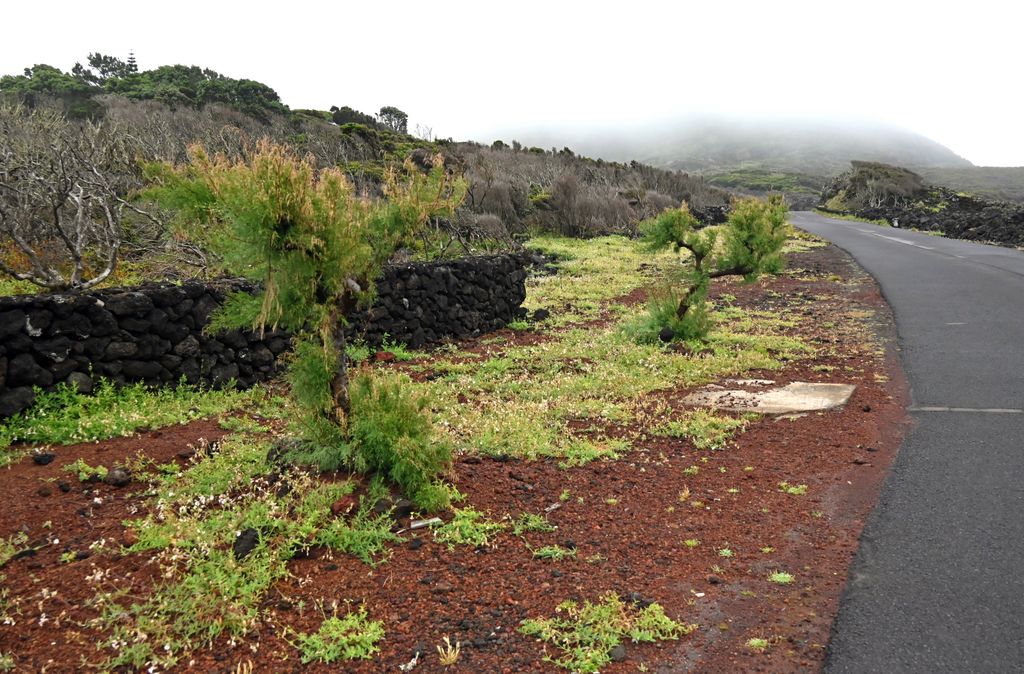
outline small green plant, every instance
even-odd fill
[[[29,539],[28,535],[23,531],[19,531],[6,539],[0,538],[0,568],[4,565],[25,548],[25,546]]]
[[[779,490],[786,494],[795,495],[806,495],[808,488],[807,484],[793,485],[785,481],[779,483]]]
[[[514,522],[512,528],[512,533],[517,536],[522,536],[526,533],[545,533],[554,531],[558,528],[549,522],[546,516],[523,512]]]
[[[689,548],[695,548],[700,546],[700,540],[691,538],[684,541],[684,545]]]
[[[471,508],[456,509],[453,519],[435,530],[434,535],[436,541],[447,545],[450,550],[454,549],[455,545],[471,545],[476,547],[485,546],[491,543],[494,537],[506,527],[505,523],[491,521],[482,513]]]
[[[754,637],[747,640],[746,645],[750,650],[761,652],[767,649],[770,645],[767,639],[759,637]]]
[[[340,618],[335,615],[325,619],[317,632],[310,634],[297,634],[297,646],[303,664],[315,662],[331,663],[340,660],[368,659],[380,650],[377,644],[384,636],[383,621],[369,621],[365,608],[361,607],[358,612],[351,612]]]
[[[770,546],[765,546],[760,549],[762,553],[766,554],[770,554],[775,551],[775,548]]]
[[[567,548],[557,545],[548,545],[533,550],[533,557],[537,559],[542,559],[546,560],[559,561],[566,559],[576,559],[577,553],[575,548]]]
[[[377,497],[371,488],[371,496],[362,498],[359,509],[354,517],[349,520],[342,518],[333,519],[318,531],[314,539],[316,543],[354,555],[365,563],[373,565],[377,563],[387,550],[389,544],[401,543],[402,539],[390,530],[394,522],[389,513],[374,514],[372,509]]]
[[[695,465],[691,465],[682,471],[684,475],[689,476],[696,476],[699,472],[699,467]]]
[[[576,439],[567,444],[563,451],[564,457],[559,463],[559,467],[565,469],[582,466],[599,459],[604,460],[616,459],[628,446],[621,441],[615,440],[598,443],[594,443],[586,440]]]
[[[608,593],[597,603],[584,602],[582,606],[572,601],[562,602],[556,609],[559,617],[527,619],[522,621],[519,631],[560,648],[563,654],[560,658],[545,657],[546,661],[581,674],[591,674],[599,671],[611,661],[610,652],[626,638],[634,642],[648,643],[660,640],[676,639],[693,631],[697,626],[681,624],[667,617],[662,607],[656,603],[639,610],[628,606],[614,593]]]
[[[525,320],[515,320],[507,324],[509,328],[516,331],[524,331],[529,330],[531,326],[529,322]]]
[[[563,489],[559,496],[559,501],[564,503],[570,499],[571,495],[570,490],[566,489]]]
[[[731,558],[734,557],[734,553],[731,549],[727,548],[723,548],[718,551],[719,556],[727,558]]]
[[[784,585],[791,584],[796,579],[793,575],[787,572],[779,571],[774,571],[769,574],[768,578],[769,582]]]
[[[64,471],[75,474],[81,483],[92,479],[103,480],[108,475],[108,469],[104,466],[100,465],[93,467],[80,458],[73,462],[62,467]]]

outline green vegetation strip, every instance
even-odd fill
[[[256,400],[264,395],[262,389],[239,391],[233,389],[209,390],[181,383],[176,387],[153,389],[140,384],[119,387],[107,380],[100,380],[91,396],[82,394],[64,383],[52,392],[39,392],[33,407],[0,424],[0,450],[5,450],[16,442],[65,445],[130,435],[142,428],[156,428],[185,423],[253,405]]]
[[[713,325],[706,342],[688,344],[691,354],[668,349],[660,344],[638,344],[629,327],[644,317],[645,307],[625,304],[616,299],[652,282],[642,264],[653,264],[655,270],[673,263],[672,257],[645,255],[640,244],[618,236],[583,241],[547,238],[530,242],[570,260],[563,262],[564,276],[534,278],[528,288],[527,306],[552,310],[551,325],[540,343],[509,346],[490,358],[458,353],[430,365],[440,377],[426,384],[435,412],[435,427],[442,439],[465,451],[533,459],[555,456],[566,469],[597,459],[613,459],[631,449],[631,441],[604,433],[610,425],[624,426],[636,421],[646,396],[658,390],[701,385],[751,370],[778,369],[786,361],[806,357],[812,350],[789,335],[795,323],[777,313],[748,311],[723,305],[712,312]],[[693,438],[701,447],[718,445],[739,422],[701,412],[665,412],[671,416],[661,420],[658,433]],[[601,316],[610,314],[618,320],[595,321]]]

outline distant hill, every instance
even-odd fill
[[[966,192],[990,199],[1024,203],[1024,167],[970,167],[952,168],[930,167],[914,167],[914,169],[931,183],[946,186],[961,192]]]
[[[970,167],[971,163],[944,146],[921,135],[893,127],[837,123],[759,122],[730,122],[704,121],[691,124],[668,137],[658,150],[641,158],[652,165],[689,171],[721,173],[726,169],[755,168],[822,176],[830,176],[846,170],[851,160],[865,160],[926,167]]]
[[[770,120],[754,121],[728,117],[694,117],[673,123],[645,125],[641,128],[620,127],[597,130],[552,129],[527,131],[515,136],[522,142],[546,147],[567,145],[582,154],[618,161],[634,160],[664,168],[707,174],[722,174],[740,170],[753,170],[830,177],[845,171],[853,160],[878,161],[906,166],[968,168],[973,165],[944,146],[919,134],[895,127],[870,123],[843,121],[827,122]]]

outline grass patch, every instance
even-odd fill
[[[259,387],[244,392],[231,389],[209,390],[181,383],[177,387],[153,389],[140,384],[119,387],[102,378],[91,395],[83,394],[63,383],[54,392],[40,392],[32,407],[0,424],[0,450],[18,442],[65,445],[130,435],[142,428],[155,428],[184,423],[252,405],[256,400],[265,395]]]
[[[722,416],[706,410],[696,410],[687,413],[680,419],[669,421],[652,429],[654,435],[690,440],[697,449],[721,449],[738,432],[742,431],[750,420],[757,416],[750,414],[739,417]]]
[[[371,506],[385,491],[382,481],[372,482],[354,517],[334,516],[331,505],[355,489],[351,481],[325,482],[299,469],[278,466],[267,460],[271,444],[261,436],[237,434],[225,438],[216,450],[204,445],[196,449],[203,458],[177,474],[163,471],[148,474],[154,494],[154,510],[149,516],[128,523],[139,539],[127,552],[152,551],[162,574],[146,597],[117,592],[101,592],[91,601],[100,614],[93,626],[110,633],[100,646],[112,654],[101,668],[174,667],[185,654],[223,638],[242,639],[260,622],[268,590],[288,573],[287,562],[298,552],[315,545],[328,546],[376,564],[399,538],[390,532],[390,514],[373,515]],[[327,619],[328,633],[309,634],[311,650],[318,634],[324,648],[316,653],[352,652],[353,645],[329,640],[340,625]]]
[[[536,559],[559,561],[566,559],[576,559],[577,553],[575,548],[567,548],[557,545],[548,545],[532,550],[533,557]]]
[[[410,349],[404,344],[391,340],[389,336],[385,334],[379,349],[373,349],[364,342],[360,341],[347,345],[345,351],[348,358],[352,363],[358,363],[366,361],[375,353],[379,351],[391,353],[396,361],[405,362],[420,359],[426,357],[425,353]]]
[[[584,241],[547,237],[530,242],[562,258],[559,276],[535,278],[528,282],[527,306],[552,310],[546,340],[536,344],[509,346],[489,358],[472,359],[440,357],[432,366],[438,378],[420,385],[430,389],[437,433],[459,451],[534,459],[551,457],[572,468],[600,458],[616,458],[632,448],[628,440],[610,440],[602,429],[635,421],[645,396],[656,390],[701,385],[752,370],[778,369],[787,361],[807,356],[813,350],[789,336],[793,321],[776,313],[747,311],[725,306],[711,313],[713,326],[705,343],[692,345],[703,353],[698,357],[669,350],[659,343],[637,344],[623,327],[645,315],[644,306],[620,304],[616,299],[652,282],[659,268],[674,261],[670,256],[651,256],[636,242],[614,236]],[[609,320],[602,323],[579,323],[602,316]],[[582,297],[584,307],[573,301]]]
[[[310,634],[297,634],[297,642],[294,644],[299,651],[303,665],[315,662],[331,663],[340,660],[369,659],[380,650],[377,643],[384,637],[385,632],[382,621],[369,621],[365,608],[360,608],[359,612],[351,612],[342,617],[332,616],[324,620],[317,632]]]
[[[504,523],[488,520],[484,514],[471,508],[456,509],[453,519],[449,522],[435,529],[434,534],[435,541],[446,544],[451,551],[457,545],[470,545],[476,547],[485,546],[491,543],[494,537],[507,527]]]
[[[649,643],[661,640],[676,639],[693,631],[697,625],[687,625],[676,622],[666,616],[662,607],[655,603],[641,609],[626,605],[615,593],[608,593],[597,603],[584,602],[582,606],[572,601],[562,602],[556,609],[558,617],[529,619],[521,621],[520,632],[555,646],[563,652],[560,658],[545,657],[545,661],[581,674],[597,672],[611,661],[610,652],[625,639],[638,643]]]
[[[548,533],[557,530],[556,526],[550,523],[546,516],[524,512],[515,520],[512,526],[512,533],[517,536],[522,536],[527,533]]]
[[[872,219],[860,217],[853,214],[833,212],[829,210],[815,209],[815,213],[827,218],[836,219],[873,224],[884,227],[892,227],[891,223],[886,220],[878,219]]]

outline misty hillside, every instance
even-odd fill
[[[893,127],[852,122],[754,121],[728,117],[694,118],[673,124],[651,125],[640,131],[624,127],[597,132],[549,131],[519,134],[519,140],[544,146],[567,145],[583,154],[621,161],[636,160],[663,168],[708,174],[726,173],[739,169],[755,169],[818,176],[833,176],[846,170],[851,160],[867,160],[922,167],[972,167],[971,163],[940,144],[913,132]]]
[[[832,175],[846,169],[851,160],[867,160],[918,166],[953,167],[970,167],[970,163],[947,148],[918,134],[890,127],[845,125],[839,124],[734,123],[710,122],[696,123],[677,132],[655,152],[641,157],[643,161],[666,168],[704,172],[718,172],[724,169],[748,167],[797,172],[814,175]]]

